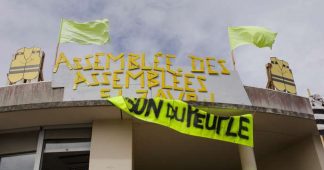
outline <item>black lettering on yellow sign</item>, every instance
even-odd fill
[[[174,119],[178,121],[183,122],[185,117],[186,108],[182,108],[182,109],[181,111],[178,107],[174,107],[169,103],[167,103],[167,117],[173,119]]]
[[[238,136],[242,138],[243,139],[247,139],[248,141],[249,137],[249,136],[243,134],[244,131],[248,131],[249,130],[247,126],[244,126],[244,124],[249,124],[250,122],[250,120],[249,119],[244,117],[240,117]]]
[[[239,116],[218,116],[204,111],[181,101],[175,100],[154,99],[136,98],[125,98],[121,97],[114,97],[107,100],[111,102],[124,111],[137,118],[143,120],[167,126],[178,131],[192,135],[232,142],[250,146],[253,146],[253,122],[252,115],[250,114]]]
[[[216,123],[218,119],[218,117],[214,115],[210,114],[207,114],[206,119],[206,129],[211,130],[216,128]],[[210,120],[212,120],[212,125],[210,125]]]

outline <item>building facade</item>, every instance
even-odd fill
[[[168,128],[134,119],[105,100],[84,100],[64,101],[64,87],[53,87],[52,82],[40,82],[27,84],[15,85],[0,88],[0,170],[16,170],[20,169],[29,170],[83,170],[87,169],[94,170],[150,170],[171,169],[169,170],[188,169],[192,170],[201,169],[222,169],[226,170],[245,169],[252,162],[256,162],[257,169],[266,170],[270,169],[283,170],[291,169],[298,170],[319,170],[324,169],[324,153],[311,106],[307,98],[271,90],[245,86],[244,89],[252,105],[248,105],[233,103],[209,102],[198,101],[189,103],[195,106],[233,115],[243,112],[252,113],[254,118],[254,146],[252,150],[245,151],[237,144],[185,135]]]

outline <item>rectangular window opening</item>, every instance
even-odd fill
[[[45,132],[45,138],[44,142],[42,159],[41,170],[89,170],[90,143],[91,145],[91,134],[89,134],[89,129],[83,132],[79,130],[74,132],[70,130],[65,131],[63,130],[53,131],[53,130]]]
[[[22,154],[18,154],[2,156],[0,158],[0,170],[33,170],[34,166],[35,157],[35,153],[24,153]]]

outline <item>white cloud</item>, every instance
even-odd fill
[[[307,1],[297,0],[290,0],[282,1],[278,0],[268,1],[249,0],[245,1],[234,0],[208,1],[180,1],[168,0],[164,1],[140,0],[134,1],[130,0],[110,1],[103,0],[97,1],[58,1],[54,0],[46,1],[37,0],[33,1],[21,1],[9,0],[0,2],[0,52],[2,60],[0,64],[0,86],[6,85],[6,74],[9,69],[9,64],[12,56],[16,50],[24,46],[38,46],[44,49],[46,56],[44,71],[46,80],[50,80],[52,67],[57,40],[60,18],[69,18],[82,21],[104,18],[110,19],[112,43],[101,47],[95,46],[62,45],[60,50],[72,55],[83,55],[100,51],[117,53],[122,52],[135,52],[140,51],[152,55],[156,52],[174,53],[181,59],[191,54],[206,56],[226,57],[230,62],[230,54],[227,36],[227,26],[240,25],[257,25],[267,27],[279,33],[277,40],[272,51],[268,49],[260,49],[250,46],[238,48],[235,53],[241,78],[244,84],[264,88],[266,84],[265,64],[269,61],[269,56],[276,56],[289,62],[294,74],[299,94],[306,95],[306,88],[310,88],[313,92],[324,94],[324,84],[322,63],[324,63],[324,31],[324,25],[321,21],[324,15],[324,1],[318,0]],[[178,65],[182,63],[179,58]]]

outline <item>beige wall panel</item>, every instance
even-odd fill
[[[323,159],[322,154],[318,154],[318,152],[323,152],[323,148],[319,148],[316,146],[320,139],[316,140],[313,136],[308,136],[307,138],[301,139],[300,143],[293,144],[289,147],[271,155],[262,160],[257,162],[259,170],[285,170],[289,169],[298,170],[323,170],[322,163]]]
[[[92,131],[91,147],[90,156],[90,161],[89,170],[132,170],[132,122],[129,120],[97,120],[99,121],[94,121]]]

